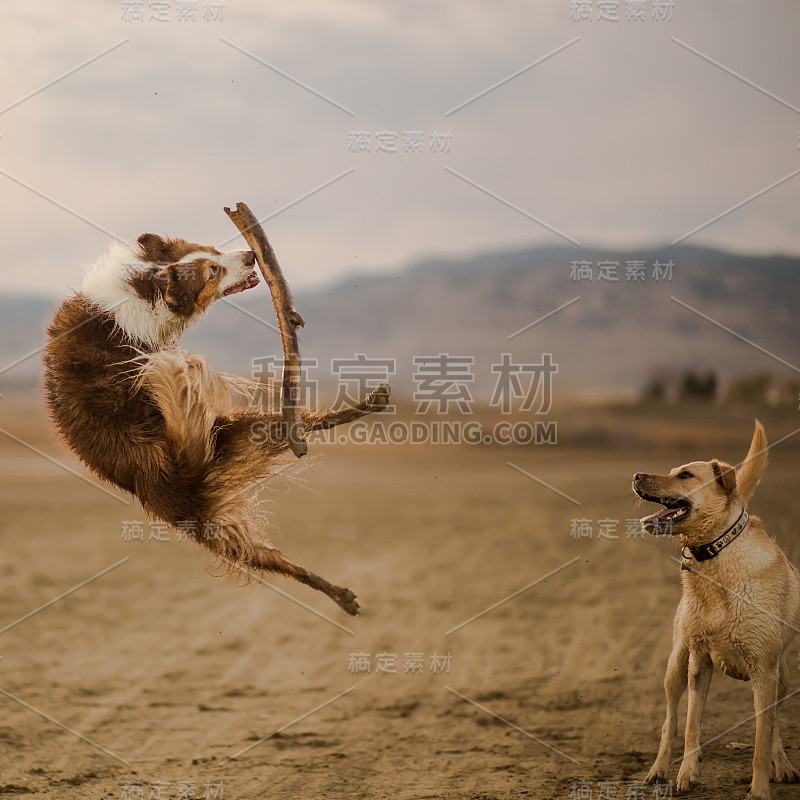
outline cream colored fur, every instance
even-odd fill
[[[259,384],[243,377],[216,372],[202,355],[192,354],[179,347],[171,347],[141,356],[137,361],[141,364],[137,379],[140,385],[144,385],[162,412],[166,425],[166,435],[179,462],[187,456],[189,460],[202,462],[210,458],[213,446],[212,427],[217,417],[231,414],[233,407],[231,392],[235,391],[252,399]],[[186,453],[187,448],[199,449],[197,453]]]
[[[749,680],[753,686],[756,730],[752,780],[747,800],[769,800],[770,766],[774,767],[777,782],[800,782],[800,772],[788,762],[781,740],[779,714],[787,689],[789,645],[800,628],[800,575],[773,539],[766,534],[759,518],[751,515],[749,524],[735,540],[712,559],[699,562],[690,558],[687,570],[681,570],[683,592],[674,621],[673,646],[664,681],[668,707],[657,758],[646,778],[647,783],[668,781],[672,742],[677,730],[677,705],[687,685],[689,691],[684,756],[675,782],[678,792],[688,791],[700,781],[701,720],[714,666],[736,679]],[[763,427],[758,421],[747,457],[737,470],[721,461],[695,462],[673,469],[667,476],[636,474],[633,491],[648,498],[682,499],[692,503],[691,513],[675,523],[673,531],[682,545],[695,547],[713,541],[733,525],[761,479],[767,464],[767,441]]]

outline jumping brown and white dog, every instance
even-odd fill
[[[774,765],[776,781],[799,782],[800,774],[787,759],[780,736],[779,717],[788,686],[787,648],[800,628],[800,575],[773,539],[766,534],[759,518],[748,514],[747,503],[763,475],[767,462],[767,439],[762,425],[757,421],[748,454],[738,470],[723,461],[694,462],[672,469],[668,475],[635,474],[633,491],[643,499],[661,504],[666,508],[641,520],[645,532],[676,535],[683,547],[682,579],[683,591],[674,621],[673,646],[665,677],[667,707],[659,751],[645,782],[667,782],[671,757],[671,745],[677,729],[677,705],[688,683],[689,693],[684,756],[676,779],[678,792],[689,791],[700,781],[700,725],[714,665],[731,677],[752,682],[756,715],[756,726],[753,774],[748,800],[769,800],[770,761]]]
[[[246,393],[254,388],[250,380],[215,372],[202,356],[189,354],[177,345],[182,332],[218,299],[258,285],[253,251],[237,250],[222,253],[212,247],[145,233],[138,240],[138,249],[115,244],[88,272],[80,291],[61,305],[48,331],[44,355],[46,399],[53,418],[66,443],[87,466],[101,478],[136,496],[150,515],[177,527],[210,550],[229,571],[238,568],[280,573],[327,593],[351,615],[359,610],[354,594],[347,589],[334,586],[283,556],[266,538],[262,522],[253,510],[254,481],[269,475],[271,460],[289,447],[280,413],[257,408],[233,409],[231,390]],[[326,429],[343,421],[338,414],[302,412],[306,430]],[[388,404],[388,387],[384,383],[353,411],[380,411]]]

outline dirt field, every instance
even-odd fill
[[[0,795],[39,798],[227,798],[558,799],[653,798],[653,789],[640,784],[656,752],[663,710],[662,680],[679,586],[678,551],[667,541],[641,538],[625,521],[643,515],[629,489],[634,470],[662,471],[682,461],[718,456],[735,462],[745,456],[754,414],[704,409],[653,415],[637,410],[607,409],[560,416],[558,446],[320,445],[292,482],[278,476],[265,493],[275,543],[306,566],[357,592],[364,612],[351,620],[326,598],[280,578],[246,587],[204,573],[211,560],[200,548],[150,528],[138,503],[123,504],[4,435],[0,437],[1,636],[0,641]],[[752,758],[752,696],[749,686],[718,675],[713,680],[704,727],[703,785],[691,795],[698,800],[745,797]],[[771,534],[799,562],[800,443],[793,439],[773,451],[767,475],[752,504]],[[1,428],[85,474],[51,437],[39,408],[23,410],[1,406]],[[800,699],[787,702],[783,726],[788,756],[800,763]],[[763,418],[772,442],[798,427],[797,414]],[[772,786],[775,800],[799,797],[798,787]],[[793,671],[790,691],[800,689],[800,673]]]

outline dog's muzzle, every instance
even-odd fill
[[[664,509],[653,514],[641,518],[640,522],[645,531],[654,535],[672,535],[674,524],[686,518],[691,511],[691,503],[686,499],[667,496],[660,496],[653,493],[652,482],[652,476],[641,473],[636,473],[633,480],[632,489],[638,496],[645,500],[663,505]]]

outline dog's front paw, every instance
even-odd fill
[[[391,394],[390,385],[386,382],[381,382],[368,396],[366,400],[367,407],[372,411],[382,411],[389,405]]]
[[[689,792],[700,783],[700,769],[698,760],[694,759],[688,762],[685,758],[679,770],[676,782],[676,788],[679,793]]]
[[[653,765],[644,780],[644,784],[653,784],[657,783],[664,784],[668,783],[669,779],[669,770],[668,763],[662,766],[657,760]]]

